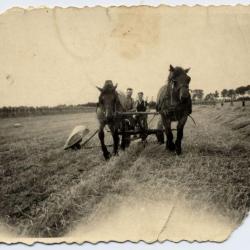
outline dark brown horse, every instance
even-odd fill
[[[99,123],[99,131],[98,135],[101,143],[103,154],[106,160],[110,158],[111,155],[107,148],[105,144],[104,138],[105,138],[104,128],[107,124],[111,132],[113,139],[113,156],[118,154],[119,143],[120,139],[119,140],[118,130],[124,128],[126,120],[116,115],[116,112],[121,112],[125,111],[124,106],[126,98],[124,94],[116,91],[117,85],[114,86],[111,80],[106,80],[103,88],[97,87],[100,92],[99,99],[96,112]],[[129,139],[126,135],[122,136],[121,148],[124,149],[128,144]]]
[[[167,84],[162,87],[161,88],[158,93],[156,107],[157,111],[161,114],[161,120],[164,127],[167,138],[166,144],[166,148],[171,151],[175,150],[178,155],[182,152],[181,144],[183,136],[184,127],[188,117],[192,112],[192,104],[191,97],[189,91],[189,85],[191,78],[187,74],[189,71],[189,69],[184,69],[180,67],[174,67],[170,64],[169,74]],[[173,134],[171,128],[171,121],[177,121],[177,137],[175,143],[173,141]],[[159,133],[157,137],[159,142],[164,143],[164,137],[163,133]]]

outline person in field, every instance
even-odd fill
[[[138,92],[137,96],[138,94],[138,96],[137,100],[135,104],[136,104],[136,111],[139,112],[145,112],[147,109],[147,101],[143,99],[144,94],[142,93],[144,92]]]
[[[143,112],[147,111],[147,101],[143,99],[143,92],[139,92],[138,94],[138,98],[135,104],[136,110],[138,112]],[[137,114],[135,118],[137,123],[141,129],[146,129],[147,127],[147,115],[145,114]]]
[[[125,108],[127,112],[131,112],[135,111],[135,103],[133,98],[132,97],[133,93],[133,89],[131,88],[127,88],[126,95],[126,102],[125,106],[126,104]]]
[[[146,130],[148,127],[147,119],[147,115],[145,114],[137,114],[135,117],[136,125],[138,125],[139,129],[143,131],[145,131],[141,136],[142,140],[145,141],[147,136],[146,136]],[[147,108],[147,101],[143,99],[143,92],[138,92],[138,98],[136,102],[135,103],[135,107],[137,112],[146,112]]]
[[[131,88],[127,88],[126,93],[125,110],[127,112],[134,112],[136,111],[135,106],[135,102],[132,96],[133,94],[133,89]],[[127,120],[129,121],[129,127],[130,129],[134,129],[135,125],[135,122],[136,124],[134,117],[133,119],[133,115],[129,116],[127,116]]]

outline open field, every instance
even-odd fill
[[[23,236],[57,237],[70,234],[79,223],[89,225],[93,220],[93,215],[105,210],[109,214],[114,212],[117,206],[126,200],[130,200],[132,204],[138,198],[144,202],[148,201],[152,204],[172,200],[185,200],[185,204],[192,201],[189,209],[201,210],[210,213],[216,212],[220,216],[227,218],[234,225],[239,225],[249,210],[250,206],[250,109],[249,102],[243,111],[239,103],[232,107],[227,104],[222,108],[218,106],[195,106],[192,114],[197,124],[196,128],[190,118],[184,130],[183,153],[180,157],[165,150],[165,146],[157,144],[154,136],[150,136],[145,149],[140,142],[134,142],[128,150],[107,162],[103,159],[100,148],[84,149],[77,151],[63,151],[63,145],[68,135],[76,125],[86,124],[92,131],[96,131],[97,125],[94,113],[74,114],[19,118],[0,119],[0,197],[0,214],[1,222],[8,226],[8,230]],[[99,145],[98,138],[94,137],[92,145]],[[23,127],[13,128],[14,123],[21,123]],[[108,136],[107,143],[112,142]]]

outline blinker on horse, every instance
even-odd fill
[[[157,111],[161,114],[162,125],[164,126],[167,138],[166,145],[166,149],[173,151],[175,150],[178,155],[181,154],[182,150],[181,144],[183,136],[183,131],[188,117],[192,112],[192,104],[191,97],[189,91],[189,84],[191,80],[190,76],[187,75],[190,69],[184,69],[180,67],[174,67],[170,64],[168,80],[167,79],[167,84],[160,88],[157,98],[156,107]],[[173,134],[171,128],[171,122],[177,121],[177,137],[174,144],[173,139]],[[164,137],[163,133],[159,133],[157,137],[159,142],[164,143]]]

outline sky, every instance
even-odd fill
[[[34,106],[52,106],[62,104],[77,104],[96,101],[99,93],[95,86],[102,86],[105,80],[109,79],[118,84],[118,89],[124,90],[128,87],[132,87],[134,92],[143,91],[148,98],[155,98],[160,87],[165,83],[168,73],[169,65],[180,66],[191,69],[189,74],[191,78],[190,89],[202,89],[207,93],[250,84],[250,73],[249,69],[250,61],[250,7],[242,7],[238,6],[221,9],[216,7],[176,8],[167,7],[155,8],[112,8],[107,11],[105,8],[79,9],[47,9],[31,10],[13,9],[0,15],[0,66],[0,106],[17,106],[21,105]]]

